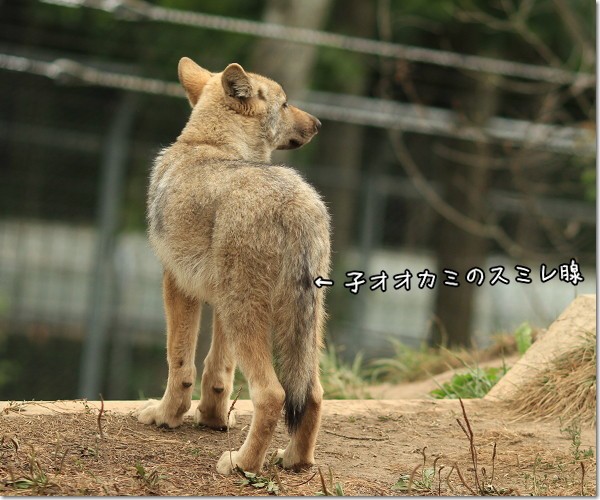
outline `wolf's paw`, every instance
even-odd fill
[[[297,472],[298,471],[310,468],[315,463],[313,457],[307,457],[303,458],[296,456],[294,456],[287,451],[289,450],[278,449],[277,453],[275,457],[275,463],[282,466],[283,468],[292,470]]]
[[[217,472],[223,475],[230,475],[238,464],[237,463],[238,451],[225,451],[221,456],[216,465]]]
[[[138,421],[144,424],[155,424],[160,427],[174,428],[181,425],[183,421],[183,415],[177,416],[166,410],[162,402],[163,401],[149,400],[133,415],[137,417]]]
[[[206,414],[201,411],[198,405],[194,414],[194,421],[196,424],[212,428],[218,430],[222,431],[226,431],[227,427],[234,428],[236,424],[236,418],[235,411],[232,411],[229,415],[229,420],[227,423],[227,416],[221,417],[217,417],[213,415]]]

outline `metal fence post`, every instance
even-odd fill
[[[90,399],[96,399],[100,393],[105,362],[107,334],[113,310],[111,294],[114,277],[113,255],[121,205],[126,161],[128,156],[128,146],[137,100],[136,94],[125,92],[122,97],[111,124],[104,148],[100,181],[97,242],[95,253],[94,267],[90,284],[90,299],[86,333],[82,350],[78,396]]]
[[[353,298],[353,320],[354,327],[350,336],[347,341],[348,348],[344,353],[349,361],[369,342],[364,339],[369,326],[366,321],[367,301],[369,292],[368,288],[371,284],[369,278],[373,253],[381,244],[382,228],[384,220],[383,211],[385,204],[385,197],[387,193],[380,188],[380,182],[381,175],[377,172],[368,172],[365,176],[362,189],[363,205],[363,210],[360,222],[360,229],[358,269],[364,272],[367,282],[359,294]]]

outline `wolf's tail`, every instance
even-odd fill
[[[320,275],[326,276],[329,266],[328,241],[326,245],[317,245],[313,248],[305,246],[301,252],[291,252],[287,254],[286,262],[282,270],[276,302],[274,333],[273,337],[275,364],[279,380],[285,392],[285,419],[289,432],[293,433],[301,423],[312,391],[318,382],[319,370],[319,358],[322,345],[322,331],[325,318],[324,303],[324,290],[316,287],[313,280]]]

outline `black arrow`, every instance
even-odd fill
[[[331,286],[335,285],[333,280],[326,279],[320,276],[314,280],[314,284],[319,288],[323,287],[324,286]]]

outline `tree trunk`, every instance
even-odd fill
[[[359,125],[337,122],[329,122],[324,126],[319,139],[318,152],[319,163],[332,168],[338,181],[335,186],[327,186],[326,196],[331,202],[332,217],[335,222],[333,237],[334,255],[344,255],[351,242],[351,237],[358,225],[355,208],[360,196],[361,175],[360,174],[365,128]],[[373,38],[376,25],[375,19],[376,13],[374,4],[360,0],[350,0],[342,3],[345,25],[354,37]],[[368,66],[364,65],[360,74],[354,75],[353,79],[346,82],[344,88],[337,89],[337,92],[355,95],[364,95],[369,82],[370,70]]]
[[[438,280],[436,286],[435,318],[430,331],[430,344],[434,346],[445,345],[449,347],[470,345],[474,312],[474,301],[477,285],[466,282],[465,277],[469,269],[476,267],[483,269],[486,273],[486,281],[489,274],[484,267],[489,244],[487,238],[467,232],[445,219],[441,219],[436,246],[436,253],[438,265]],[[441,182],[446,201],[457,210],[472,219],[483,223],[487,209],[487,201],[490,175],[489,164],[490,146],[481,142],[453,144],[464,152],[471,154],[475,161],[470,165],[449,161],[442,164]],[[494,114],[497,107],[497,88],[489,76],[481,78],[474,90],[475,94],[465,111],[473,125],[480,127]],[[444,269],[458,272],[458,288],[442,284],[447,278]]]
[[[252,57],[252,70],[263,74],[281,84],[286,92],[291,98],[300,99],[308,85],[316,56],[317,46],[267,39],[260,39],[255,46]],[[332,0],[267,0],[262,21],[290,26],[314,29],[321,29],[327,19]]]
[[[259,39],[255,46],[252,56],[251,71],[262,74],[280,83],[291,100],[301,100],[309,84],[318,48],[314,46],[268,39]],[[332,0],[267,0],[263,17],[263,21],[282,25],[314,29],[321,29],[328,16]],[[285,163],[289,161],[290,151],[276,151],[273,155],[273,163]]]

